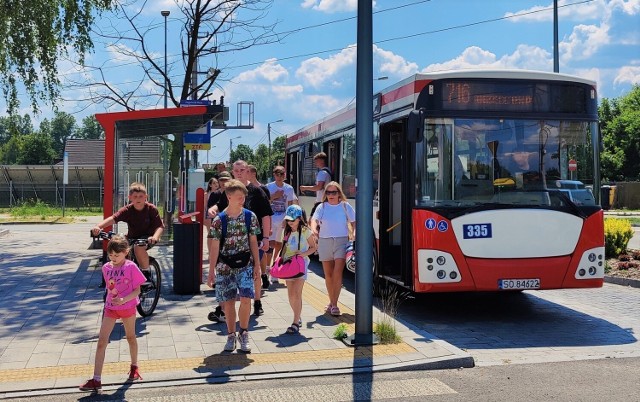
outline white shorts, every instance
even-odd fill
[[[276,214],[272,215],[271,236],[269,237],[269,241],[281,242],[284,229],[284,223],[285,225],[284,218],[285,214],[284,213],[280,214]]]

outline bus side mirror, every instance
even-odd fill
[[[421,109],[417,110],[414,110],[409,113],[407,135],[407,141],[414,143],[418,143],[422,141],[424,136],[423,134],[424,130],[424,111]]]

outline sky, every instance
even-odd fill
[[[247,124],[247,116],[238,121],[236,106],[239,102],[254,102],[254,129],[213,131],[212,150],[200,154],[200,163],[213,163],[228,159],[231,138],[234,146],[245,144],[254,149],[260,144],[268,144],[267,129],[271,121],[271,139],[297,130],[355,101],[356,80],[357,0],[275,0],[263,23],[277,23],[276,32],[287,33],[280,42],[222,55],[215,59],[199,60],[199,69],[205,72],[210,66],[222,69],[212,100],[224,95],[226,105],[230,107],[228,126]],[[553,0],[374,0],[373,5],[373,90],[377,92],[415,73],[447,70],[508,68],[553,71]],[[559,0],[559,69],[561,73],[576,75],[597,81],[599,98],[614,98],[627,94],[634,84],[640,84],[640,0]],[[167,57],[170,75],[177,78],[183,76],[180,32],[185,21],[174,0],[148,0],[139,15],[138,25],[148,35],[156,62],[164,63],[164,20],[160,10],[172,11],[167,20]],[[114,47],[126,45],[98,39],[94,51],[87,58],[87,64],[102,66],[106,79],[112,85],[126,87],[139,80],[140,72],[130,61],[113,52]],[[65,86],[60,110],[73,114],[79,123],[88,114],[123,111],[85,102],[88,89]],[[79,68],[71,62],[62,62],[60,69],[63,83],[90,79],[95,70]],[[97,22],[100,30],[115,25],[119,22],[105,13]],[[138,90],[160,95],[162,90],[148,83]],[[45,108],[35,121],[51,117],[51,112]],[[163,98],[159,95],[153,107],[163,107]],[[30,113],[28,101],[23,101],[24,113]]]

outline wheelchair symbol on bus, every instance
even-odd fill
[[[438,227],[437,225],[438,231],[442,232],[446,232],[447,231],[449,227],[447,222],[445,221],[442,221],[438,222]]]

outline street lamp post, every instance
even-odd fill
[[[229,159],[229,163],[232,163],[231,156],[233,144],[233,140],[241,138],[241,136],[237,136],[237,137],[230,138],[230,142]]]
[[[271,163],[271,125],[272,123],[276,123],[283,122],[283,121],[284,120],[281,119],[274,121],[268,123],[268,162],[267,169],[271,169],[272,168]]]
[[[167,88],[168,84],[167,75],[167,18],[170,14],[170,11],[166,10],[162,10],[161,14],[164,18],[164,77],[165,75],[164,84],[164,108],[166,109],[168,106],[168,97],[167,99],[168,93]]]

